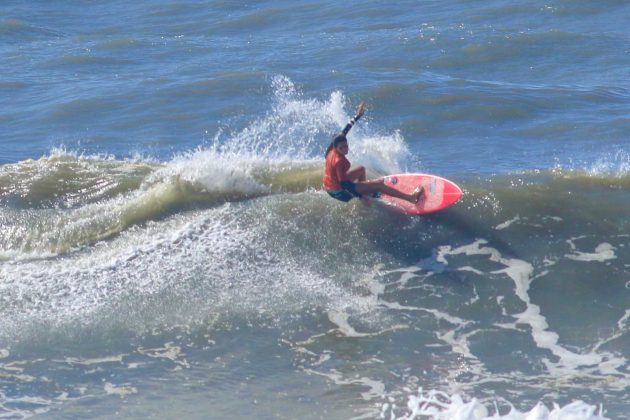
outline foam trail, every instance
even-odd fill
[[[592,261],[603,262],[617,258],[614,251],[617,249],[609,243],[605,242],[598,245],[595,249],[593,253],[583,252],[577,251],[573,240],[567,240],[571,247],[574,252],[573,254],[565,254],[565,257],[572,260],[579,261],[587,262]]]
[[[505,274],[515,283],[515,294],[526,306],[525,311],[513,315],[517,320],[516,324],[520,323],[530,325],[532,337],[539,348],[550,350],[555,355],[561,359],[557,365],[548,361],[548,367],[555,370],[562,367],[572,371],[581,366],[587,366],[598,365],[604,360],[603,356],[595,353],[579,354],[566,349],[558,344],[559,338],[558,334],[548,330],[549,326],[545,317],[541,314],[540,307],[532,303],[528,293],[529,286],[533,280],[533,266],[525,261],[517,259],[503,257],[496,249],[484,246],[488,241],[478,240],[471,244],[454,249],[449,246],[440,247],[438,259],[447,264],[446,256],[459,254],[472,255],[488,255],[491,260],[503,264],[506,268],[492,272],[496,274]]]
[[[456,333],[458,330],[463,328],[470,323],[470,322],[435,309],[424,308],[402,305],[396,302],[388,302],[380,299],[378,304],[390,309],[408,311],[420,311],[432,314],[437,320],[443,320],[448,322],[457,327],[444,333],[435,332],[436,336],[451,346],[453,351],[471,359],[476,359],[476,357],[470,350],[467,340],[467,335],[462,335],[458,336]]]

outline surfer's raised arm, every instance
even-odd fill
[[[361,102],[358,107],[356,116],[351,119],[342,131],[343,136],[347,135],[350,130],[356,122],[359,119],[364,115],[365,111],[365,103]]]

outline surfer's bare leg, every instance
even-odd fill
[[[353,182],[362,182],[366,181],[366,170],[364,166],[357,166],[352,168],[346,173],[346,175],[347,179]]]
[[[407,194],[391,187],[385,184],[383,179],[379,179],[379,180],[363,181],[356,182],[356,191],[361,194],[369,195],[378,192],[382,193],[408,201],[414,204],[417,203],[424,192],[424,188],[421,186],[415,189],[413,193]]]

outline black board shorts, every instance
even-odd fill
[[[349,181],[342,181],[340,182],[342,189],[340,190],[326,190],[329,195],[334,198],[343,202],[347,202],[354,198],[362,198],[361,194],[356,191],[356,183]]]

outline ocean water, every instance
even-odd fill
[[[164,1],[8,1],[0,9],[0,418],[143,418],[626,419],[630,414],[630,2],[618,0],[480,1]],[[365,165],[371,177],[402,171],[435,173],[458,182],[466,194],[455,206],[427,217],[406,217],[378,205],[334,202],[321,189],[323,153],[332,136],[344,126],[361,100],[369,110],[349,135],[351,162]]]

